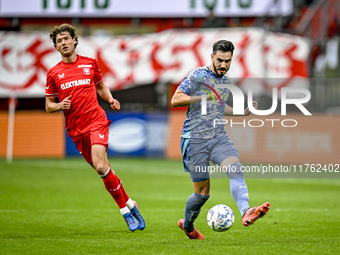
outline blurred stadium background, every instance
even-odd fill
[[[339,163],[340,139],[338,128],[340,124],[340,69],[339,60],[340,0],[177,0],[165,1],[143,0],[125,0],[123,5],[120,1],[108,0],[0,0],[0,157],[10,159],[15,158],[64,158],[70,156],[80,156],[65,131],[62,113],[48,114],[44,111],[44,89],[47,70],[60,61],[59,53],[55,50],[49,37],[49,32],[56,24],[69,23],[76,27],[80,40],[77,50],[79,54],[97,58],[105,81],[115,97],[121,102],[122,109],[118,113],[111,111],[107,104],[99,99],[102,106],[111,120],[109,156],[158,157],[172,159],[180,159],[179,143],[182,124],[185,118],[185,108],[175,109],[170,106],[170,99],[174,91],[188,71],[198,66],[209,65],[212,43],[223,38],[233,41],[236,47],[232,66],[228,74],[244,90],[250,87],[254,90],[254,97],[259,103],[259,109],[269,109],[272,102],[271,98],[272,88],[293,87],[307,88],[311,93],[311,100],[305,106],[314,116],[304,116],[298,108],[289,106],[287,116],[280,116],[280,102],[275,114],[271,116],[257,116],[251,118],[262,119],[295,119],[299,124],[293,128],[285,128],[277,121],[273,128],[270,122],[259,128],[251,128],[247,125],[227,126],[228,133],[239,149],[243,162],[249,163],[302,164],[318,163],[322,164]],[[233,121],[242,122],[248,118],[239,117]],[[15,116],[12,120],[9,114],[15,110]]]

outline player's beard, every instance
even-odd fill
[[[214,62],[213,65],[213,66],[216,76],[219,77],[219,78],[224,76],[228,70],[227,67],[225,70],[223,74],[219,74],[218,70]]]

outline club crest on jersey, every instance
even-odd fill
[[[84,70],[83,71],[85,75],[90,75],[90,68],[86,67],[82,69]]]

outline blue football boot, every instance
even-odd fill
[[[145,227],[145,221],[141,215],[138,209],[138,206],[136,201],[134,201],[135,206],[131,209],[131,212],[132,214],[139,223],[139,227],[138,228],[139,230],[143,230]]]
[[[129,230],[133,231],[137,230],[139,226],[139,223],[130,211],[129,213],[127,213],[123,215],[124,219],[127,224],[129,228]]]

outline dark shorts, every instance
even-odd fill
[[[78,150],[82,155],[88,163],[92,165],[92,161],[91,150],[92,145],[97,144],[102,145],[107,149],[108,145],[109,131],[109,127],[107,124],[106,126],[102,126],[94,129],[82,135],[78,136],[72,136],[72,139],[76,146]]]
[[[208,166],[210,165],[210,161],[220,166],[223,161],[227,158],[233,156],[240,158],[239,154],[233,143],[229,137],[225,136],[221,136],[210,139],[199,139],[181,138],[180,144],[182,153],[185,172],[189,172],[193,182],[201,182],[206,180],[210,178],[208,170]]]

